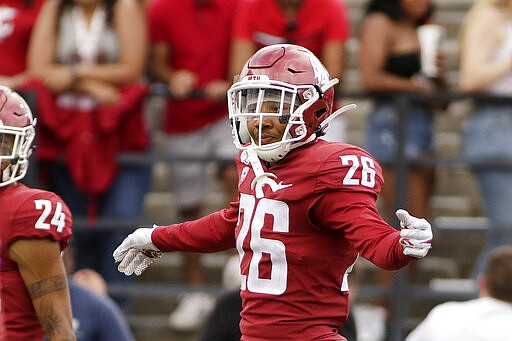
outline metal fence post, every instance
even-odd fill
[[[407,208],[408,180],[408,164],[405,152],[406,130],[408,109],[411,104],[411,97],[403,94],[394,97],[394,104],[397,115],[397,148],[394,167],[395,171],[395,208]],[[404,337],[404,320],[407,315],[407,302],[409,294],[407,269],[401,269],[394,274],[392,288],[390,296],[391,298],[390,323],[389,336],[391,341],[402,341]],[[399,225],[395,227],[399,230]]]

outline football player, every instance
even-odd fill
[[[61,251],[66,247],[72,234],[72,219],[69,209],[61,199],[53,193],[28,187],[18,182],[26,174],[35,134],[35,122],[30,109],[21,96],[7,87],[0,85],[0,159],[1,163],[0,196],[0,239],[1,243],[0,274],[0,309],[4,326],[3,340],[40,340],[46,335],[47,340],[75,340],[72,324],[72,317],[70,299],[66,274],[61,255]]]
[[[150,228],[139,228],[126,238],[113,254],[121,273],[139,275],[163,252],[177,251],[214,252],[236,247],[240,257],[241,294],[243,305],[240,324],[243,340],[346,340],[336,331],[346,321],[349,308],[348,275],[359,255],[386,270],[397,270],[426,255],[431,246],[432,235],[431,226],[426,220],[413,217],[403,210],[396,211],[402,227],[398,232],[378,215],[376,201],[383,184],[381,167],[369,153],[353,145],[325,141],[320,138],[331,119],[355,105],[348,105],[332,113],[335,79],[331,79],[324,66],[310,51],[300,46],[285,44],[265,47],[256,52],[246,63],[239,76],[228,92],[228,98],[234,142],[240,151],[237,161],[239,176],[239,199],[228,208],[194,221]]]

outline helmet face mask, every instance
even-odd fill
[[[301,104],[298,92],[311,91],[315,90],[309,86],[299,87],[279,82],[258,81],[246,84],[242,84],[238,87],[234,86],[229,92],[231,98],[233,102],[233,108],[236,113],[232,116],[234,133],[238,138],[234,141],[238,148],[244,149],[245,145],[250,143],[259,150],[269,150],[278,147],[278,144],[289,144],[299,141],[305,137],[307,132],[302,113],[311,103]],[[255,120],[259,123],[259,130],[261,133],[263,121],[269,117],[277,117],[280,124],[286,125],[281,141],[268,144],[264,144],[261,139],[261,135],[254,137],[250,135],[247,129],[248,121]]]
[[[311,52],[304,48],[294,45],[283,44],[268,46],[258,51],[246,64],[240,75],[239,79],[228,91],[228,104],[233,136],[236,147],[243,150],[250,148],[254,149],[260,158],[266,161],[273,162],[279,161],[292,149],[312,141],[322,134],[320,123],[331,114],[334,95],[333,85],[338,81],[329,80],[329,75],[325,68]],[[278,117],[281,124],[287,124],[280,141],[264,144],[261,139],[261,135],[256,136],[250,134],[247,126],[248,120],[259,120],[259,132],[262,132],[262,122],[267,117]]]
[[[6,186],[19,180],[25,176],[28,169],[28,160],[32,150],[32,144],[35,137],[35,121],[28,106],[21,96],[9,88],[4,86],[0,86],[0,154],[1,170],[0,187]]]

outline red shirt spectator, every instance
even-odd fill
[[[197,78],[197,90],[201,90],[210,82],[217,79],[226,79],[228,74],[228,67],[231,25],[233,14],[237,1],[229,0],[211,0],[203,4],[196,4],[190,1],[178,1],[166,0],[164,1],[154,1],[149,5],[148,24],[149,22],[150,39],[152,44],[163,43],[168,44],[172,51],[169,60],[169,67],[174,70],[181,69],[186,69],[196,74]],[[168,104],[164,121],[164,130],[169,133],[186,132],[200,128],[227,115],[227,108],[226,101],[191,99],[173,100]],[[197,18],[197,20],[189,20],[189,18]]]
[[[23,1],[17,0],[0,0],[0,34],[0,50],[9,53],[4,53],[0,65],[0,80],[2,84],[17,88],[24,80],[26,76],[22,76],[17,79],[13,77],[24,73],[26,69],[27,51],[31,32],[35,21],[44,0]]]
[[[233,31],[234,38],[253,41],[256,45],[256,49],[269,45],[283,43],[291,43],[304,46],[320,58],[322,54],[322,48],[326,42],[336,40],[346,41],[350,35],[350,29],[347,17],[347,11],[343,2],[336,0],[324,0],[320,6],[317,0],[304,0],[297,12],[294,20],[288,20],[283,12],[279,7],[276,0],[248,0],[241,1],[236,13]]]
[[[341,0],[301,0],[299,5],[280,4],[279,0],[242,0],[237,9],[233,25],[233,37],[236,48],[232,57],[231,74],[235,70],[240,70],[246,60],[257,50],[264,46],[282,43],[291,43],[306,47],[322,61],[332,76],[340,78],[343,67],[343,55],[344,43],[350,38],[350,29],[346,7]],[[248,50],[246,44],[253,45]],[[288,15],[284,12],[293,12]]]

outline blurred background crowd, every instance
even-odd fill
[[[247,58],[264,45],[290,43],[306,46],[321,59],[332,76],[341,80],[336,92],[337,104],[356,103],[359,107],[331,123],[325,139],[359,145],[373,154],[383,166],[386,182],[379,202],[381,214],[394,226],[393,213],[398,206],[432,222],[434,235],[432,254],[406,270],[390,274],[379,271],[361,259],[353,278],[350,341],[399,341],[420,323],[434,305],[449,300],[461,300],[477,296],[476,278],[483,272],[490,251],[500,245],[512,243],[512,101],[506,98],[512,94],[512,0],[30,0],[0,0],[0,83],[20,91],[38,119],[36,150],[26,182],[58,193],[69,206],[75,219],[72,260],[77,282],[113,299],[120,313],[127,340],[236,340],[239,305],[236,255],[228,253],[206,255],[170,254],[138,278],[128,278],[118,272],[111,256],[113,249],[138,225],[164,224],[193,219],[236,200],[237,174],[234,165],[235,150],[227,117],[226,92]]]

